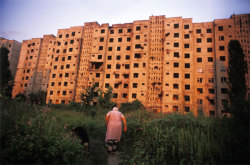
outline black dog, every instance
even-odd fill
[[[87,147],[88,145],[89,147],[89,138],[87,133],[84,129],[83,127],[75,127],[77,128],[73,128],[71,132],[75,134],[81,139],[81,143],[82,145]]]

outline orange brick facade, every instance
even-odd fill
[[[109,86],[113,87],[113,101],[119,104],[137,99],[141,101],[147,109],[154,111],[186,113],[192,111],[196,114],[202,112],[207,116],[222,116],[227,115],[222,105],[227,99],[227,88],[226,83],[227,79],[228,45],[229,41],[233,39],[237,39],[241,42],[249,64],[250,55],[249,48],[250,17],[249,13],[244,15],[234,15],[229,19],[222,19],[211,22],[199,23],[193,23],[191,19],[185,19],[181,17],[167,18],[164,16],[151,16],[149,20],[135,21],[133,23],[109,25],[105,24],[100,25],[96,22],[89,22],[84,24],[84,26],[74,27],[67,29],[59,29],[57,36],[47,35],[42,38],[28,40],[23,42],[18,66],[18,73],[15,80],[15,86],[13,92],[13,97],[19,93],[29,93],[41,90],[47,92],[47,103],[59,104],[63,103],[67,104],[74,101],[80,102],[79,96],[83,89],[97,83],[102,90],[106,90]],[[249,74],[247,75],[248,93],[250,93]],[[29,56],[35,56],[32,60]]]

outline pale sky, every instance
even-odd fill
[[[13,39],[19,41],[35,38],[40,38],[46,34],[52,34],[56,35],[58,29],[68,28],[74,26],[83,26],[85,22],[97,21],[100,24],[105,23],[109,23],[109,25],[123,23],[129,23],[138,20],[148,20],[150,15],[164,15],[167,17],[174,17],[193,18],[193,22],[210,22],[216,19],[228,18],[233,14],[243,14],[250,13],[250,0],[0,0],[0,36],[9,39]]]

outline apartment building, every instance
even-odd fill
[[[0,37],[0,47],[4,47],[8,49],[9,50],[8,59],[10,64],[9,69],[10,67],[11,74],[14,80],[15,77],[18,63],[21,47],[21,43],[15,40],[10,40]]]
[[[223,106],[227,99],[227,82],[228,44],[231,39],[239,39],[247,56],[248,64],[249,64],[249,22],[250,14],[244,15],[234,15],[229,19],[218,19],[211,22],[193,23],[192,19],[179,17],[168,18],[164,16],[152,16],[147,20],[134,21],[133,23],[117,24],[110,26],[106,24],[101,25],[96,22],[86,22],[84,26],[74,27],[67,29],[59,29],[56,37],[51,36],[46,40],[46,36],[42,39],[34,39],[23,42],[18,68],[20,73],[16,77],[15,94],[26,91],[26,93],[39,88],[44,91],[47,91],[47,103],[59,104],[63,103],[67,104],[73,101],[80,102],[80,95],[88,86],[92,86],[95,83],[101,90],[106,90],[111,86],[113,89],[113,101],[119,105],[126,102],[131,102],[136,99],[140,100],[147,109],[157,112],[163,112],[167,113],[176,112],[184,114],[192,111],[195,114],[203,113],[207,116],[225,116],[227,114]],[[43,54],[39,59],[30,57],[36,54]],[[249,73],[247,82],[249,91]],[[97,104],[96,100],[92,104]]]

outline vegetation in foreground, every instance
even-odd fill
[[[206,118],[202,116],[195,117],[191,114],[183,116],[178,114],[156,114],[143,110],[139,102],[125,104],[120,108],[127,120],[128,132],[123,134],[121,142],[119,146],[121,164],[222,164],[229,164],[249,163],[249,127],[243,121],[235,120],[232,118]],[[96,164],[105,164],[108,156],[104,143],[106,127],[105,124],[105,115],[110,110],[94,107],[83,107],[77,103],[73,103],[69,105],[58,105],[44,106],[30,105],[25,102],[9,101],[1,102],[1,164]],[[77,126],[83,126],[88,132],[90,139],[90,148],[87,149],[80,145],[80,141],[70,134],[71,129]]]

